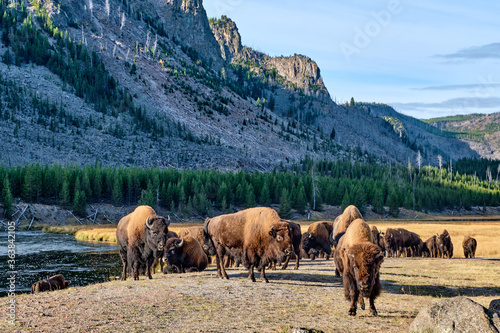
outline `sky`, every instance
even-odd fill
[[[463,0],[384,0],[305,0],[203,0],[204,6],[209,17],[227,16],[237,23],[243,44],[272,56],[303,54],[317,62],[323,79],[332,99],[338,103],[349,101],[353,97],[356,101],[384,103],[391,105],[399,112],[421,119],[463,114],[500,112],[500,2],[488,0],[467,1]]]

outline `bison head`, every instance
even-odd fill
[[[315,236],[309,232],[305,232],[302,236],[302,247],[305,252],[305,253],[309,254],[316,253],[320,252],[316,249],[320,247],[320,245],[317,241]]]
[[[268,235],[271,237],[271,244],[275,255],[278,259],[282,259],[286,256],[291,254],[292,244],[290,233],[288,226],[288,224],[283,222],[284,223],[280,223],[272,225]]]
[[[168,262],[168,264],[173,266],[177,266],[178,264],[182,259],[181,259],[183,251],[184,242],[184,238],[180,239],[176,237],[172,238],[169,238],[166,243],[163,260]]]
[[[168,227],[170,223],[170,217],[166,218],[159,216],[154,216],[152,217],[148,217],[145,223],[146,235],[146,240],[149,247],[154,251],[163,251],[166,243],[168,231]]]
[[[216,254],[216,249],[214,244],[208,231],[208,225],[210,222],[210,218],[206,218],[204,227],[203,236],[203,242],[202,247],[205,252],[209,254],[208,255],[212,256]]]
[[[384,258],[383,252],[381,251],[380,247],[371,243],[362,243],[350,247],[347,252],[348,262],[348,266],[351,273],[355,278],[358,289],[363,297],[370,297],[375,286],[379,284],[379,271]]]
[[[345,233],[346,232],[342,232],[335,235],[335,237],[333,239],[333,243],[332,245],[336,248],[340,239]]]

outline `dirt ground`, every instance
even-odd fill
[[[14,328],[7,321],[8,296],[0,299],[0,332],[147,332],[297,332],[299,328],[329,332],[404,332],[422,307],[441,298],[464,295],[487,307],[492,299],[500,298],[500,287],[497,280],[500,275],[500,262],[494,260],[399,258],[386,258],[382,265],[381,276],[383,293],[376,301],[379,317],[370,317],[368,310],[359,310],[356,317],[347,316],[349,304],[344,298],[341,279],[334,277],[334,265],[332,260],[302,260],[299,270],[284,270],[268,271],[269,283],[249,282],[245,268],[228,269],[230,280],[221,280],[215,277],[215,265],[210,265],[206,271],[198,273],[167,275],[156,273],[151,281],[141,276],[141,281],[115,281],[47,293],[16,295],[16,320]]]

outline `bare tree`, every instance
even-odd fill
[[[412,166],[411,161],[409,156],[408,159],[408,168],[410,183],[412,180]]]
[[[110,13],[110,7],[109,0],[106,0],[105,3],[105,10],[108,17],[109,19]]]
[[[417,162],[418,166],[419,174],[420,175],[422,160],[422,156],[420,150],[418,152],[417,158]]]
[[[492,182],[492,174],[491,169],[488,165],[486,172],[486,178],[488,179],[490,186]]]
[[[443,160],[441,155],[438,155],[438,164],[440,171],[440,176],[442,179],[442,162]]]
[[[450,178],[450,182],[452,182],[453,168],[452,164],[452,160],[450,156],[450,164],[449,168]]]
[[[319,189],[316,183],[317,183],[318,180],[314,173],[315,165],[314,163],[311,169],[312,184],[313,188],[313,210],[316,210],[316,197],[319,193]]]
[[[122,12],[121,24],[120,29],[121,30],[122,30],[126,22],[125,12]]]

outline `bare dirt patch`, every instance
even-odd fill
[[[230,280],[221,280],[215,277],[215,266],[211,264],[205,272],[177,275],[155,274],[153,280],[147,280],[143,277],[138,281],[116,281],[36,295],[26,294],[16,296],[16,332],[113,332],[117,331],[136,332],[152,331],[181,332],[291,332],[297,328],[315,329],[327,332],[396,332],[407,331],[410,323],[424,305],[444,297],[464,295],[487,307],[490,301],[499,297],[500,291],[497,282],[500,271],[498,262],[487,260],[400,258],[387,258],[382,265],[381,278],[384,291],[376,302],[379,317],[369,317],[369,310],[360,310],[355,318],[347,315],[349,304],[344,298],[341,279],[333,277],[334,267],[333,261],[319,259],[315,261],[303,260],[299,270],[270,271],[268,275],[270,283],[250,282],[245,269],[228,269]],[[8,297],[0,299],[0,331],[13,331],[6,319]]]

